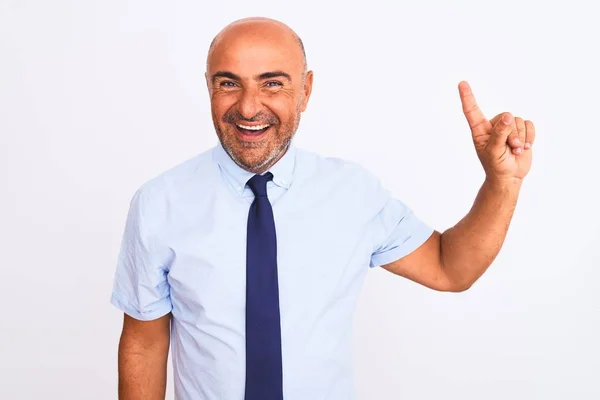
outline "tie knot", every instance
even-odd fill
[[[273,179],[273,175],[270,171],[263,175],[255,175],[250,179],[248,180],[247,184],[253,192],[256,197],[263,196],[267,196],[267,182]]]

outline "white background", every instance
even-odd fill
[[[314,92],[295,140],[298,146],[323,154],[356,160],[372,171],[424,220],[440,231],[452,226],[469,210],[483,177],[460,105],[457,84],[467,79],[488,119],[505,110],[534,122],[537,129],[533,168],[526,181],[505,245],[492,267],[469,291],[458,294],[438,293],[379,269],[370,271],[356,315],[355,366],[358,396],[362,400],[411,399],[600,399],[600,200],[598,111],[600,107],[599,27],[592,2],[563,1],[561,7],[544,2],[411,2],[371,1],[358,3],[234,1],[208,3],[197,1],[50,1],[0,0],[0,223],[2,315],[0,333],[0,399],[117,399],[117,347],[123,314],[109,304],[113,275],[129,200],[142,182],[216,144],[203,75],[206,52],[212,38],[225,24],[244,16],[262,15],[286,21],[304,39],[310,68],[315,71]],[[172,378],[169,366],[168,398],[172,400]]]

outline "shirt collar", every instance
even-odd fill
[[[235,163],[223,147],[219,140],[213,151],[213,161],[217,163],[229,182],[240,196],[243,194],[247,181],[255,174],[242,168]],[[268,171],[273,174],[273,183],[288,190],[293,180],[293,175],[296,159],[296,148],[292,142],[287,151]]]

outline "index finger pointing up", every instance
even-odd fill
[[[461,81],[458,87],[462,105],[463,112],[468,122],[470,128],[473,130],[479,126],[487,121],[487,120],[478,106],[469,84],[465,81]]]

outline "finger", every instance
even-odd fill
[[[521,148],[521,150],[524,146],[524,141],[521,140],[517,131],[513,126],[513,128],[511,132],[508,137],[507,141],[512,150],[515,150]]]
[[[515,117],[514,119],[518,135],[519,138],[522,143],[525,143],[526,139],[526,127],[523,119],[519,117]]]
[[[526,139],[525,147],[526,149],[531,148],[535,139],[535,129],[534,124],[531,122],[533,121],[525,120],[526,132]]]
[[[507,141],[510,147],[513,154],[518,155],[522,154],[524,147],[524,140],[522,140],[519,134],[518,129],[516,123],[516,119],[515,117],[511,132],[508,137]]]
[[[496,124],[503,115],[503,113],[500,113],[494,117],[489,121],[492,127]]]
[[[487,120],[478,106],[469,84],[465,81],[461,81],[458,87],[462,105],[463,112],[472,131],[487,121]]]
[[[509,138],[509,145],[511,145],[512,150],[513,154],[519,155],[523,153],[525,143],[526,135],[526,131],[525,124],[523,119],[519,117],[514,117],[514,129]],[[514,144],[511,144],[511,136],[515,138],[512,141]]]
[[[514,119],[510,113],[505,113],[498,120],[494,126],[490,140],[490,145],[499,148],[505,148],[508,138],[508,137],[515,128],[514,123]]]

